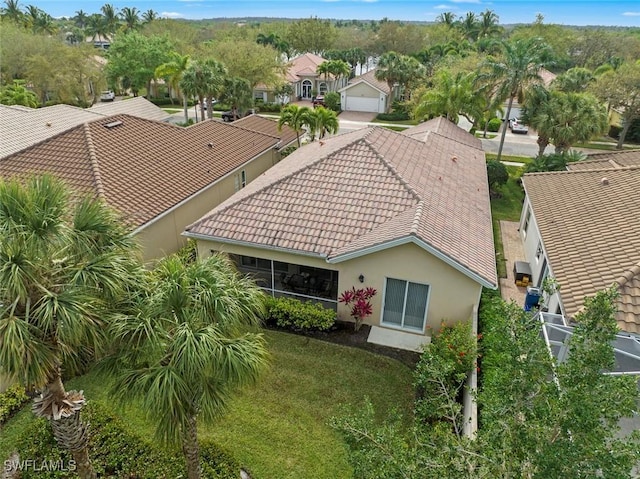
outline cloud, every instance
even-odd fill
[[[624,11],[623,16],[640,16],[640,11],[636,12],[625,12]]]
[[[480,0],[450,0],[451,2],[456,3],[469,3],[476,4],[480,4],[483,2]]]
[[[364,3],[375,3],[379,0],[360,0]]]
[[[186,16],[182,14],[177,12],[161,12],[160,15],[160,17],[165,18],[183,18]]]
[[[444,4],[440,4],[433,7],[436,10],[446,10],[452,8],[448,5]]]

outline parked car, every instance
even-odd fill
[[[517,118],[513,118],[509,120],[509,127],[513,133],[518,133],[527,134],[528,132],[528,126],[521,123],[520,122]]]
[[[324,107],[325,105],[324,101],[324,97],[323,95],[319,95],[313,99],[312,103],[314,108],[316,108],[320,106]]]
[[[235,116],[232,110],[222,113],[221,117],[224,122],[231,122],[243,117],[245,117],[256,113],[256,109],[250,109],[242,114],[235,114]]]
[[[106,91],[102,91],[100,97],[100,101],[105,102],[110,101],[114,101],[115,99],[115,94],[112,90],[108,90]]]

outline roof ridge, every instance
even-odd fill
[[[61,131],[54,135],[47,138],[45,138],[38,142],[31,145],[25,147],[6,156],[0,157],[0,161],[2,161],[23,153],[29,150],[40,146],[54,140],[63,135],[69,134],[70,133],[81,128],[84,124],[80,124],[65,130]],[[97,119],[91,121],[97,121],[106,117],[102,116]]]
[[[294,176],[331,157],[336,151],[334,151],[313,161],[299,168],[292,171],[273,182],[265,183],[262,187],[258,188],[245,196],[235,198],[238,194],[235,194],[208,212],[207,214],[185,228],[188,231],[202,222],[207,220],[213,210],[219,207],[223,207],[216,213],[221,213],[226,211],[241,201],[245,201],[261,193],[267,189],[273,187]],[[357,139],[347,144],[338,150],[341,151],[363,140],[363,138],[357,138]]]
[[[422,214],[423,206],[424,206],[424,202],[421,198],[417,204],[416,211],[413,221],[411,225],[410,233],[415,235],[418,236],[418,231]]]
[[[618,155],[628,153],[640,152],[640,148],[632,148],[634,149],[618,150],[609,150],[604,152],[592,153],[588,155],[587,154],[587,158],[591,158],[596,157],[596,161],[599,157],[603,156]],[[590,160],[582,160],[585,161],[592,161]]]
[[[91,133],[91,129],[89,123],[83,124],[84,135],[89,156],[91,169],[94,179],[99,198],[105,199],[105,195],[104,186],[101,177],[97,155]]]
[[[636,165],[624,166],[620,165],[619,167],[615,168],[607,167],[586,169],[572,170],[555,171],[541,172],[529,172],[524,174],[523,177],[530,176],[547,176],[552,175],[571,174],[575,175],[585,173],[602,172],[606,173],[615,171],[616,172],[621,171],[638,170],[640,169],[640,165]],[[576,163],[581,163],[579,162],[573,162]]]
[[[640,276],[640,261],[628,269],[623,272],[621,276],[616,279],[615,283],[619,285],[619,286],[623,286],[635,276]]]
[[[375,131],[379,130],[381,131],[384,129],[381,127],[373,127],[370,132],[365,135],[362,139],[370,148],[376,156],[409,192],[414,196],[417,201],[421,201],[421,198],[417,191],[402,177],[393,164],[378,152],[378,151],[371,143],[367,138]],[[383,130],[392,131],[385,129]]]

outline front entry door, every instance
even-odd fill
[[[309,99],[311,98],[312,83],[308,80],[304,80],[302,84],[302,98]]]

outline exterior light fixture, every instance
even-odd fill
[[[365,278],[363,274],[360,274],[358,278],[360,282],[360,283],[364,283]]]

